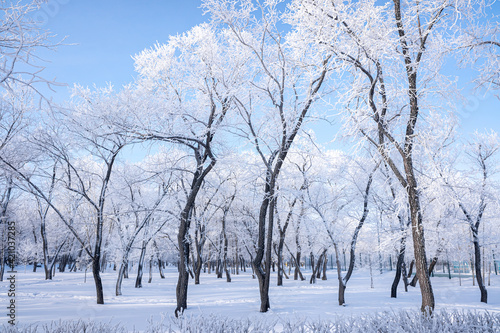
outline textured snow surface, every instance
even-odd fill
[[[374,275],[374,289],[370,288],[370,276],[367,270],[356,270],[346,289],[346,306],[338,306],[336,272],[328,270],[328,281],[317,280],[315,285],[309,284],[309,278],[305,281],[284,280],[284,286],[277,287],[274,275],[270,292],[271,310],[266,314],[259,313],[259,298],[258,283],[248,272],[232,276],[232,282],[228,283],[223,279],[217,279],[215,274],[201,274],[201,285],[195,285],[191,279],[188,294],[188,308],[184,314],[192,322],[201,315],[205,318],[223,317],[234,322],[254,321],[268,323],[278,320],[278,332],[283,324],[308,320],[318,322],[343,318],[372,317],[385,311],[395,313],[404,310],[417,313],[420,306],[419,289],[410,287],[407,294],[400,282],[397,299],[390,298],[390,289],[394,271]],[[43,268],[33,274],[28,266],[25,273],[23,266],[18,268],[16,288],[16,321],[21,325],[35,324],[42,325],[61,320],[80,320],[114,325],[119,324],[129,330],[143,330],[162,321],[171,323],[171,317],[175,308],[175,287],[177,279],[176,268],[169,267],[165,272],[166,279],[160,279],[158,273],[154,274],[152,283],[147,283],[147,271],[143,279],[143,288],[134,288],[136,274],[130,273],[130,278],[123,281],[121,297],[113,296],[117,272],[110,269],[102,274],[104,286],[105,305],[96,305],[95,289],[91,273],[87,273],[86,282],[84,272],[70,273],[57,273],[52,281],[44,281]],[[500,314],[500,276],[491,275],[491,284],[488,288],[488,304],[480,303],[479,289],[472,285],[471,277],[462,278],[462,287],[458,278],[433,277],[432,282],[436,298],[436,310],[449,312],[466,310],[490,313],[496,315]],[[0,306],[5,309],[7,305],[7,281],[0,282]],[[4,314],[0,323],[0,332],[8,317]],[[310,272],[305,271],[305,277],[310,278]]]

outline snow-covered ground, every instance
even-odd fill
[[[313,285],[309,284],[309,280],[303,281],[284,280],[284,287],[277,287],[274,275],[270,293],[271,310],[264,314],[259,313],[259,294],[257,280],[252,278],[249,272],[232,276],[232,283],[227,283],[225,279],[217,279],[215,274],[202,274],[200,286],[190,281],[188,296],[188,315],[213,314],[237,319],[246,318],[260,318],[264,320],[275,318],[296,318],[325,319],[334,318],[340,315],[358,315],[386,311],[413,310],[420,309],[420,300],[419,289],[410,287],[409,292],[405,293],[401,282],[397,299],[390,298],[390,288],[394,272],[386,272],[382,275],[374,274],[374,289],[370,288],[370,276],[368,270],[356,270],[347,286],[346,295],[346,306],[338,306],[336,272],[328,270],[328,281],[319,280]],[[175,287],[177,279],[176,268],[170,267],[165,272],[166,279],[161,279],[156,271],[151,284],[147,283],[148,275],[146,271],[143,280],[143,288],[134,288],[135,276],[132,272],[129,279],[124,279],[122,288],[123,296],[113,296],[117,272],[110,270],[102,274],[105,297],[105,305],[96,305],[94,282],[91,273],[87,273],[86,281],[84,272],[70,273],[57,273],[52,281],[44,281],[43,268],[33,274],[29,265],[25,272],[24,267],[18,267],[16,286],[16,321],[20,324],[47,323],[56,320],[71,320],[80,319],[104,322],[119,323],[130,329],[144,330],[148,325],[148,321],[158,322],[164,316],[172,316],[175,306]],[[488,288],[488,304],[480,303],[478,286],[473,286],[471,277],[462,277],[462,286],[459,286],[459,278],[433,277],[432,282],[436,298],[436,309],[485,310],[491,313],[500,313],[500,276],[491,274],[491,284]],[[0,306],[6,313],[8,283],[5,281],[0,284]],[[7,316],[3,313],[0,325],[7,324]],[[306,272],[305,276],[310,277],[310,272]]]

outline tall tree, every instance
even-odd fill
[[[297,1],[292,3],[292,20],[309,36],[326,49],[332,51],[338,64],[337,70],[342,81],[350,75],[351,84],[347,85],[340,80],[336,83],[348,89],[340,89],[339,101],[345,110],[347,129],[348,133],[358,133],[368,142],[375,146],[400,184],[406,191],[412,228],[415,261],[422,299],[421,311],[432,312],[434,308],[434,296],[428,273],[420,194],[417,175],[415,171],[414,156],[418,147],[419,119],[425,117],[428,108],[421,109],[421,105],[429,105],[439,78],[441,78],[441,65],[448,54],[443,45],[456,45],[461,43],[461,38],[454,32],[458,20],[466,26],[482,6],[482,2],[437,0],[406,2],[396,0],[382,5],[372,1],[337,1],[315,0]],[[439,94],[446,94],[442,85]]]
[[[195,27],[181,36],[171,37],[168,43],[146,50],[135,56],[136,68],[141,76],[140,85],[145,92],[158,102],[159,108],[154,115],[156,122],[143,122],[142,115],[135,115],[136,122],[129,123],[129,130],[136,132],[138,137],[144,140],[161,141],[178,145],[190,151],[194,162],[191,166],[192,173],[179,221],[179,230],[177,238],[179,253],[179,274],[176,292],[177,304],[175,311],[176,317],[187,308],[187,298],[190,258],[190,242],[189,232],[197,196],[207,175],[211,172],[217,162],[215,134],[220,131],[232,103],[233,90],[241,85],[241,71],[247,59],[237,51],[230,48],[230,44],[223,38],[227,33],[215,31],[208,24]]]
[[[253,266],[259,282],[260,298],[260,312],[267,312],[270,307],[269,292],[272,258],[272,247],[275,209],[276,203],[276,186],[283,164],[294,141],[314,101],[319,97],[322,85],[328,72],[329,56],[323,53],[311,54],[298,35],[286,36],[280,26],[283,22],[283,16],[278,7],[282,1],[232,1],[205,0],[202,7],[210,12],[214,20],[228,27],[234,38],[251,57],[249,68],[252,80],[248,87],[249,93],[239,95],[235,98],[238,111],[245,126],[240,131],[240,135],[254,146],[265,167],[265,181],[262,200],[259,211],[258,243]],[[259,114],[259,108],[264,112]]]

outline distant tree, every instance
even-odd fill
[[[165,204],[169,197],[175,195],[172,189],[174,181],[172,172],[168,167],[164,170],[158,170],[158,166],[165,167],[170,159],[163,153],[159,153],[160,156],[154,156],[138,165],[127,165],[120,169],[121,177],[116,177],[112,186],[115,193],[111,199],[111,204],[113,208],[113,219],[117,229],[121,244],[120,249],[121,254],[115,291],[116,296],[122,295],[121,287],[125,271],[128,267],[130,254],[141,233],[144,232],[141,249],[141,256],[144,260],[145,247],[153,237],[163,226],[167,221],[175,216],[176,212],[170,210]],[[142,274],[142,263],[138,262],[138,282],[141,286]],[[147,229],[151,230],[149,236],[143,231]],[[171,153],[172,159],[176,159],[175,153]],[[174,165],[176,163],[168,163]]]
[[[435,165],[447,191],[444,195],[449,195],[456,204],[471,232],[474,251],[474,265],[475,275],[481,295],[481,302],[487,303],[487,291],[485,286],[484,277],[481,271],[484,259],[481,255],[480,235],[480,227],[483,222],[487,206],[492,204],[492,186],[494,175],[497,171],[496,164],[497,164],[496,157],[500,148],[500,143],[496,133],[477,135],[474,141],[470,142],[465,149],[468,159],[472,164],[471,170],[458,171],[452,169],[454,165],[444,165],[438,160],[439,156],[434,158]],[[459,167],[455,164],[454,168]]]

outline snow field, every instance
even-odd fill
[[[274,274],[270,292],[271,310],[267,313],[259,313],[259,294],[257,280],[252,278],[249,272],[233,275],[231,284],[224,279],[217,279],[215,274],[202,274],[199,286],[190,281],[188,296],[188,307],[184,316],[191,322],[196,318],[227,318],[234,323],[243,321],[269,323],[279,320],[275,327],[278,332],[285,323],[292,324],[309,320],[320,322],[349,317],[356,318],[369,318],[385,311],[397,313],[401,310],[417,313],[420,306],[419,288],[409,287],[409,292],[405,293],[401,282],[397,299],[390,298],[390,288],[394,272],[374,275],[374,288],[370,289],[370,278],[368,270],[362,269],[354,272],[346,290],[346,306],[338,306],[337,299],[338,283],[335,270],[328,270],[328,281],[319,280],[313,286],[307,281],[284,280],[284,286],[277,288]],[[135,276],[131,271],[129,279],[124,279],[121,296],[113,296],[117,272],[110,269],[102,274],[105,298],[105,305],[96,305],[94,284],[91,273],[87,272],[85,283],[85,272],[57,273],[53,281],[45,281],[42,270],[36,273],[31,272],[30,268],[18,267],[16,294],[16,321],[20,327],[31,324],[46,325],[54,321],[75,321],[80,320],[113,325],[120,325],[128,330],[142,331],[162,323],[170,323],[175,307],[175,288],[177,280],[177,269],[171,266],[165,270],[166,279],[161,279],[156,271],[152,283],[148,284],[146,273],[143,280],[143,288],[134,288]],[[436,311],[474,311],[500,314],[500,276],[491,275],[491,284],[488,288],[489,304],[479,303],[479,289],[472,285],[471,277],[462,277],[462,287],[458,278],[433,277],[432,282],[436,298]],[[5,304],[7,282],[0,283],[2,308]],[[5,314],[0,325],[7,323]],[[305,271],[305,276],[310,278],[310,271]]]

